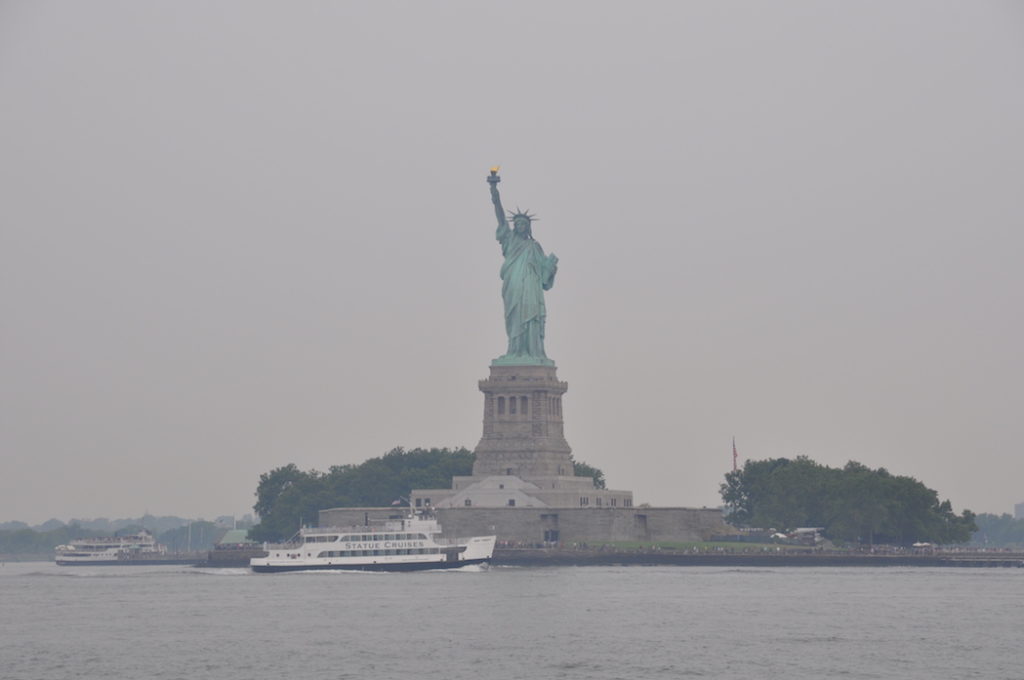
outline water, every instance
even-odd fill
[[[0,566],[0,677],[10,680],[119,679],[405,678],[486,679],[783,678],[790,680],[833,678],[973,678],[1018,680],[1024,676],[1024,569],[832,568],[749,569],[672,567],[501,568],[395,574],[343,572],[254,575],[245,570],[205,570],[186,567],[59,567],[41,562]]]

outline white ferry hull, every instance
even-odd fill
[[[251,569],[258,573],[271,573],[320,570],[380,571],[390,571],[397,572],[431,570],[460,568],[465,566],[485,564],[489,562],[491,558],[487,558],[452,561],[411,562],[401,563],[396,562],[343,564],[336,563],[315,565],[309,564],[251,564]]]
[[[302,529],[300,542],[267,548],[268,554],[264,557],[255,557],[250,560],[250,567],[255,573],[267,573],[324,570],[393,571],[413,571],[457,568],[487,563],[491,560],[497,536],[482,536],[458,539],[443,539],[436,521],[411,517],[399,522],[390,522],[382,528],[359,527],[347,528]]]

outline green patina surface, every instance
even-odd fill
[[[545,255],[541,246],[532,236],[532,216],[523,211],[509,212],[513,227],[510,228],[497,186],[501,179],[493,169],[488,181],[498,223],[496,234],[504,259],[500,272],[503,283],[502,292],[508,348],[505,354],[493,360],[492,365],[555,365],[546,355],[544,347],[546,312],[543,293],[552,287],[557,269],[558,258],[553,254]]]

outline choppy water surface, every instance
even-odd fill
[[[504,568],[394,574],[344,572],[255,575],[245,570],[204,570],[185,567],[59,567],[41,562],[0,566],[0,677],[16,680],[83,678],[126,679],[395,678],[678,678],[955,678],[1018,679],[1024,677],[1024,569],[823,568],[753,569],[670,567]]]

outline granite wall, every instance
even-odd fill
[[[456,507],[435,509],[436,515],[447,537],[497,534],[499,541],[530,544],[551,541],[566,543],[598,543],[606,541],[708,541],[713,534],[733,533],[724,522],[720,510],[704,508],[497,508]],[[402,510],[398,508],[334,508],[320,511],[319,527],[363,525],[367,521],[374,523],[401,516]]]

